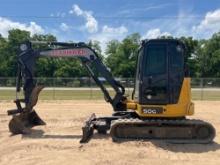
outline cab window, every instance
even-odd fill
[[[166,56],[167,52],[166,49],[166,45],[158,45],[154,44],[156,45],[149,45],[147,49],[146,63],[145,76],[161,74],[166,73],[166,61],[167,63]]]

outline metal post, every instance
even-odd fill
[[[53,84],[53,100],[55,100],[55,78],[52,78]]]
[[[90,100],[92,100],[93,96],[92,81],[91,77],[89,78],[90,86]]]
[[[127,94],[128,95],[130,96],[130,92],[129,85],[130,87],[130,82],[129,78],[126,78],[125,82],[126,81]]]
[[[201,79],[201,83],[200,81],[201,85],[201,100],[205,99],[204,98],[204,92],[203,87],[204,89],[204,83],[203,85],[204,81],[202,77]]]

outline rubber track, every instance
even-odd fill
[[[199,120],[191,119],[193,120],[187,119],[178,120],[152,119],[147,120],[133,119],[118,119],[120,120],[115,120],[111,125],[110,134],[113,140],[114,141],[131,140],[148,139],[157,140],[161,140],[172,143],[201,143],[208,143],[212,142],[214,138],[216,133],[214,128],[210,123]],[[166,138],[162,138],[146,137],[136,137],[133,135],[129,137],[129,136],[125,134],[129,131],[129,127],[131,128],[132,126],[146,126],[146,129],[150,127],[153,128],[154,126],[162,130],[162,131],[166,131],[164,129],[172,127],[174,128],[175,126],[177,133],[182,127],[186,128],[190,130],[189,132],[194,132],[194,135],[190,135],[188,138]],[[195,136],[195,132],[198,132],[197,129],[202,127],[208,128],[209,135],[205,138],[198,138],[198,135]],[[117,136],[117,132],[124,133],[123,138],[122,135]],[[126,132],[122,130],[119,130],[125,128],[125,126],[127,127],[128,131]],[[186,132],[185,136],[187,135],[187,131],[183,131]],[[192,140],[191,138],[190,140],[191,136],[193,137]],[[152,128],[152,132],[154,131]],[[134,129],[138,129],[138,127],[137,128]]]

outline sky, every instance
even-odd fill
[[[137,0],[61,0],[45,0],[41,1],[37,0],[0,0],[0,34],[4,37],[8,37],[8,30],[15,28],[17,28],[30,31],[31,35],[36,34],[47,34],[49,33],[55,35],[59,41],[78,41],[85,42],[89,40],[99,40],[103,49],[105,49],[106,43],[109,41],[114,39],[121,40],[130,34],[137,32],[141,35],[142,39],[156,38],[163,35],[172,35],[177,37],[184,36],[192,36],[197,39],[206,39],[211,37],[213,33],[220,31],[220,0]]]

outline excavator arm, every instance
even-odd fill
[[[38,96],[43,87],[42,84],[38,86],[35,78],[36,63],[37,59],[45,57],[50,58],[76,58],[80,60],[87,70],[88,72],[95,82],[100,88],[104,95],[105,100],[111,104],[115,113],[122,113],[127,115],[126,110],[127,110],[126,103],[127,98],[124,96],[125,90],[123,86],[113,78],[112,74],[111,74],[95,51],[84,43],[74,43],[52,42],[32,42],[28,41],[20,45],[20,52],[17,58],[18,64],[16,89],[16,93],[19,92],[22,85],[22,81],[24,82],[23,85],[24,99],[20,99],[16,98],[15,102],[18,109],[8,111],[8,115],[13,115],[13,117],[9,124],[9,128],[11,132],[15,134],[22,133],[26,133],[30,132],[29,128],[38,125],[44,125],[45,123],[37,114],[34,110],[33,107],[37,104]],[[116,114],[111,117],[105,118],[96,118],[94,113],[86,122],[83,128],[83,137],[81,141],[83,142],[87,141],[92,134],[94,128],[101,132],[106,132],[106,130],[110,128],[110,124],[111,120],[119,119]],[[105,87],[98,77],[98,76],[102,76],[115,91],[115,95],[111,98],[109,91]],[[33,49],[33,44],[43,44],[48,46],[49,48],[45,50],[37,50]],[[25,107],[22,109],[21,102],[25,102]],[[94,67],[96,72],[94,72]]]
[[[17,86],[16,88],[17,92],[20,91],[21,83],[20,84],[22,77],[24,80],[24,86],[23,86],[25,98],[25,102],[28,103],[32,92],[37,83],[34,79],[35,65],[37,58],[41,57],[64,58],[78,58],[86,68],[88,72],[95,82],[100,88],[104,95],[105,100],[110,103],[113,107],[114,111],[122,111],[126,110],[125,104],[122,103],[127,99],[124,96],[125,90],[123,86],[113,78],[113,77],[94,50],[88,46],[84,43],[73,43],[51,42],[26,42],[20,46],[21,52],[18,57],[18,67]],[[97,74],[94,73],[93,68],[107,81],[110,86],[114,89],[115,93],[114,97],[111,97],[109,93],[103,84],[99,79]],[[32,44],[41,44],[50,45],[51,49],[46,50],[42,51],[37,50],[33,50]]]

